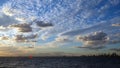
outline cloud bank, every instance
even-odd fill
[[[98,48],[103,47],[105,43],[108,43],[109,39],[107,36],[107,34],[103,32],[95,32],[86,36],[80,37],[77,38],[77,39],[83,42],[83,46],[81,47],[87,47],[94,48]]]

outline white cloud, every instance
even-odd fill
[[[5,4],[2,9],[2,12],[7,15],[9,16],[13,16],[14,14],[13,9],[12,11],[11,3],[7,4]]]
[[[58,31],[64,31],[65,29],[67,30],[71,29],[72,26],[74,26],[73,24],[78,20],[73,17],[75,13],[76,14],[81,8],[80,6],[81,2],[81,1],[78,0],[73,2],[69,1],[61,2],[64,4],[59,4],[59,2],[56,2],[56,4],[50,1],[39,1],[41,0],[33,1],[20,1],[22,0],[14,1],[12,0],[8,2],[3,6],[3,12],[7,15],[15,17],[15,19],[20,21],[24,21],[24,20],[28,22],[29,20],[29,22],[35,19],[36,18],[42,21],[44,21],[44,20],[49,22],[53,22],[51,23],[55,24],[55,27],[53,30],[60,32]],[[76,26],[78,27],[80,26],[77,25],[75,25],[73,28],[76,29]],[[72,11],[72,13],[68,13],[68,10]],[[66,4],[66,7],[63,5]],[[36,5],[36,7],[33,6]],[[48,11],[45,10],[48,9]],[[78,22],[77,22],[78,24],[80,23]],[[58,27],[60,28],[55,28],[57,27]],[[22,4],[24,5],[21,5]],[[56,6],[53,6],[54,5]],[[29,10],[30,9],[32,10]],[[65,23],[66,22],[68,23]],[[67,26],[68,25],[70,26]]]
[[[15,19],[19,21],[25,22],[26,19],[24,18],[16,17]]]
[[[59,36],[54,40],[57,42],[63,43],[67,42],[71,42],[73,40],[69,38],[71,37],[65,36]]]
[[[120,26],[120,23],[115,23],[117,24],[112,24],[112,26]]]

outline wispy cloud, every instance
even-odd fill
[[[79,43],[79,46],[76,48],[84,48],[97,49],[101,49],[105,47],[105,45],[110,44],[115,44],[120,42],[120,38],[118,33],[120,32],[119,21],[120,23],[120,15],[119,17],[120,12],[119,7],[120,1],[118,0],[89,0],[70,0],[68,1],[64,0],[9,0],[1,6],[0,10],[0,43],[6,42],[11,43],[11,41],[17,44],[24,43],[31,43],[35,42],[39,49],[40,48],[55,48],[63,46],[64,47],[63,45],[67,45],[71,43]],[[77,40],[76,38],[77,36]]]

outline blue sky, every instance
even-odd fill
[[[0,2],[0,6],[1,6],[6,2],[9,0],[1,0]]]
[[[93,54],[106,53],[110,53],[114,52],[119,53],[120,51],[120,0],[68,0],[1,0],[0,3],[0,41],[0,56],[24,56],[28,55],[41,56],[59,56],[64,55],[68,56],[75,55],[75,56]]]

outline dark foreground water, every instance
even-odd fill
[[[25,57],[17,58],[13,57],[15,58],[10,58],[6,57],[8,58],[0,58],[0,68],[120,68],[120,62],[119,58],[115,58],[103,57],[41,57],[33,58],[31,59],[26,57],[25,59]]]

